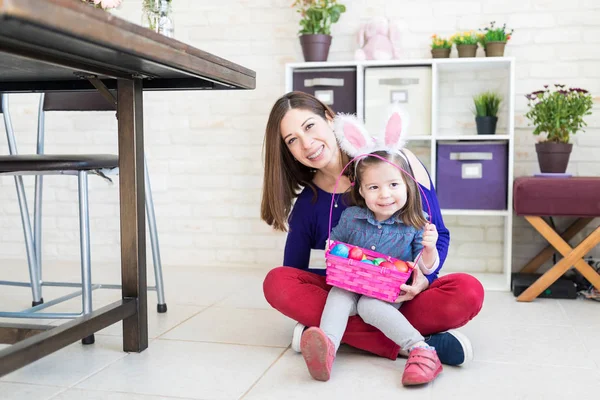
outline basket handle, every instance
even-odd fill
[[[403,172],[415,182],[417,187],[421,192],[422,195],[426,202],[428,209],[428,217],[430,221],[431,215],[431,208],[428,200],[423,190],[416,179],[408,172],[399,166],[382,157],[375,154],[360,154],[348,162],[344,167],[338,176],[335,184],[330,207],[329,217],[328,232],[328,236],[326,244],[327,252],[330,242],[330,236],[332,228],[331,226],[332,222],[332,215],[335,197],[335,196],[339,182],[345,170],[350,166],[352,162],[360,158],[369,157],[375,157],[395,167]],[[422,255],[423,248],[418,255],[414,262],[415,266],[417,264]]]

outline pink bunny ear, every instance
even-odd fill
[[[368,153],[374,144],[374,139],[369,135],[364,126],[357,118],[351,115],[338,114],[334,121],[334,129],[335,135],[342,150],[352,157],[354,157],[360,154]]]
[[[386,146],[392,146],[400,140],[402,133],[402,124],[403,120],[399,113],[393,113],[390,117],[388,121],[386,126],[385,137],[385,142]]]
[[[408,115],[402,107],[397,104],[393,104],[388,111],[388,117],[384,132],[383,133],[383,138],[380,138],[380,142],[384,144],[387,149],[396,151],[404,146],[403,138],[407,135],[407,129],[409,121]]]

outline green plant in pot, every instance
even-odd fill
[[[452,41],[445,38],[441,37],[434,33],[431,37],[432,41],[431,44],[431,48],[432,58],[449,58],[452,46]]]
[[[458,52],[458,57],[476,57],[477,46],[478,42],[478,38],[476,34],[472,31],[467,31],[454,34],[451,38],[451,42],[455,44]]]
[[[592,96],[588,91],[578,88],[567,88],[561,84],[555,84],[553,90],[549,89],[548,85],[544,85],[544,90],[540,90],[527,94],[529,111],[525,115],[535,127],[532,134],[537,135],[546,134],[546,139],[536,143],[536,149],[540,171],[544,173],[565,173],[572,149],[569,137],[581,130],[587,125],[583,118],[591,114],[592,102]]]
[[[484,49],[486,57],[503,57],[506,43],[510,40],[514,30],[507,31],[505,23],[502,27],[495,27],[495,21],[492,21],[489,27],[484,28],[478,36],[479,42]]]
[[[474,104],[474,109],[477,131],[478,134],[495,134],[498,117],[497,117],[502,99],[499,95],[491,91],[487,91],[479,94],[473,98]]]
[[[305,61],[327,61],[332,38],[331,35],[331,26],[339,21],[341,14],[346,11],[346,7],[335,0],[296,0],[291,6],[296,8],[298,13],[301,15],[299,35]]]

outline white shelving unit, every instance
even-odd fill
[[[378,61],[319,62],[301,63],[291,63],[286,65],[286,91],[293,91],[293,71],[319,69],[352,68],[356,70],[356,113],[358,118],[364,121],[365,115],[365,71],[370,68],[427,66],[431,68],[431,133],[406,137],[410,147],[415,141],[430,147],[430,160],[429,171],[435,185],[437,174],[437,143],[449,141],[505,141],[508,145],[507,198],[507,209],[501,210],[442,209],[442,215],[449,216],[478,217],[484,220],[488,217],[502,217],[504,221],[503,268],[501,272],[490,273],[468,272],[480,279],[487,290],[510,290],[510,283],[512,256],[512,208],[513,194],[512,187],[514,172],[514,109],[515,87],[515,60],[511,57],[477,57],[471,58],[429,59]],[[497,89],[498,82],[502,82],[502,95],[504,100],[499,117],[499,126],[495,135],[477,135],[474,126],[462,129],[467,132],[456,132],[445,127],[441,115],[444,110],[443,102],[449,99],[445,92],[449,86],[461,92],[463,100],[476,93],[467,93],[471,83],[484,83],[483,90]],[[466,89],[457,84],[448,83],[446,78],[452,75],[472,78],[463,82]],[[490,88],[485,88],[485,81],[492,83]]]

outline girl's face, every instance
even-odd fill
[[[324,119],[310,111],[299,109],[290,109],[281,121],[280,129],[281,135],[285,144],[295,159],[306,166],[318,170],[334,164],[338,162],[339,150],[333,131],[331,122]]]
[[[364,199],[367,206],[374,214],[377,221],[383,221],[389,218],[395,213],[404,207],[407,201],[407,187],[402,176],[402,172],[395,167],[385,162],[367,165],[362,172],[359,192]]]

